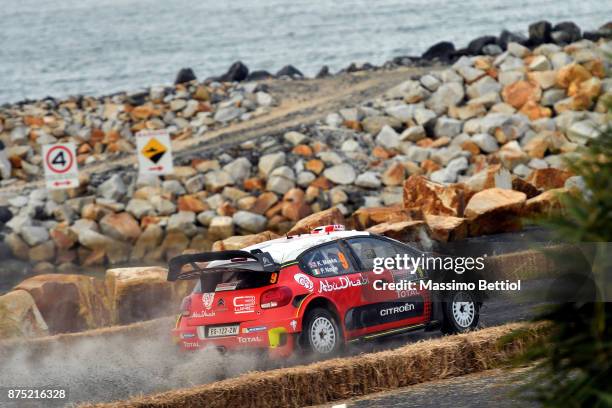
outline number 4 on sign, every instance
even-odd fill
[[[46,185],[47,189],[64,189],[78,187],[79,183],[76,155],[76,147],[74,143],[66,143],[62,144],[49,144],[43,146],[43,161]]]

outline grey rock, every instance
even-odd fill
[[[452,138],[457,135],[461,133],[463,124],[463,122],[459,120],[450,118],[445,116],[442,116],[437,119],[434,129],[434,133],[437,138],[443,137],[447,137]]]
[[[228,122],[236,119],[240,117],[244,113],[245,113],[244,109],[233,106],[229,106],[218,109],[214,116],[214,120],[218,122]]]
[[[436,112],[432,110],[427,109],[423,108],[420,108],[415,110],[414,117],[418,125],[424,126],[429,122],[436,118],[437,116]]]
[[[422,139],[426,137],[426,133],[424,127],[420,125],[416,125],[418,126],[413,126],[406,129],[401,133],[400,138],[401,141],[410,141],[415,142]]]
[[[409,144],[402,144],[402,152],[405,154],[407,159],[414,162],[420,163],[425,160],[429,158],[430,154],[430,150],[426,148],[415,145]]]
[[[290,131],[284,134],[284,139],[289,142],[294,146],[301,144],[307,141],[308,137],[305,135],[299,132],[295,131]]]
[[[184,232],[188,236],[192,236],[195,232],[195,226],[196,216],[194,212],[188,211],[180,211],[174,214],[169,217],[167,225],[167,230],[170,231],[175,230]]]
[[[499,93],[501,90],[501,85],[494,79],[489,76],[486,76],[473,83],[467,87],[467,94],[470,99],[477,98],[489,93],[494,92]]]
[[[177,196],[184,195],[186,192],[182,184],[177,180],[165,180],[162,184],[162,192],[165,194],[169,194],[173,196]]]
[[[140,219],[146,215],[155,215],[155,209],[149,201],[140,199],[131,199],[128,203],[126,210],[128,213],[132,214],[135,218]]]
[[[278,167],[283,165],[285,163],[286,157],[284,152],[279,152],[277,153],[273,153],[262,156],[259,160],[258,167],[260,174],[265,177],[273,170]]]
[[[250,176],[251,170],[251,164],[249,160],[245,157],[241,157],[234,160],[223,167],[223,170],[230,174],[235,181],[240,182],[244,180]]]
[[[42,243],[49,239],[49,234],[47,230],[43,227],[37,226],[23,226],[20,230],[20,234],[23,239],[28,245],[32,247]]]
[[[382,184],[379,178],[377,173],[371,171],[367,171],[357,176],[357,177],[354,183],[357,186],[367,188],[379,188]]]
[[[430,97],[425,103],[426,107],[434,111],[439,115],[445,113],[449,107],[458,105],[464,98],[465,94],[463,87],[461,84],[454,82],[449,82],[441,85]]]
[[[127,189],[122,179],[119,174],[114,174],[107,180],[98,187],[97,191],[97,195],[107,199],[111,199],[115,201],[120,201],[124,197],[127,192]]]
[[[491,153],[495,152],[499,150],[499,146],[496,139],[491,135],[487,133],[480,133],[472,136],[472,140],[478,145],[481,150],[487,153]]]
[[[312,173],[307,171],[303,171],[298,173],[297,178],[297,184],[301,187],[305,188],[309,186],[316,178],[316,176]]]
[[[346,163],[342,163],[344,164],[339,164],[326,169],[324,172],[324,176],[328,179],[334,183],[343,185],[350,184],[354,182],[356,178],[356,173],[354,168],[350,165]]]
[[[389,126],[385,125],[381,130],[376,137],[376,143],[388,149],[394,149],[398,147],[400,141],[399,136],[395,130]]]
[[[211,210],[207,210],[198,214],[196,218],[199,223],[205,227],[209,226],[212,220],[216,216],[216,212]]]
[[[515,174],[520,177],[526,178],[531,172],[532,171],[529,167],[524,164],[521,163],[514,167],[513,172]]]
[[[204,187],[205,181],[205,176],[200,174],[198,174],[186,180],[184,184],[186,189],[188,193],[193,194],[202,191]]]
[[[223,187],[234,184],[234,180],[230,174],[222,170],[218,170],[209,172],[204,175],[204,182],[207,189],[213,191],[217,191],[222,189]]]
[[[252,233],[258,233],[264,231],[266,227],[267,223],[267,218],[264,216],[250,212],[244,211],[237,211],[233,216],[233,221],[235,225],[242,229]]]

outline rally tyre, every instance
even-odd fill
[[[456,292],[451,292],[446,298],[443,304],[444,319],[441,331],[445,334],[451,334],[464,333],[475,329],[478,325],[480,304],[475,299],[473,293],[466,291],[458,291]]]
[[[303,328],[301,342],[305,352],[314,356],[321,356],[321,357],[333,355],[337,353],[341,350],[343,342],[343,334],[334,315],[324,308],[315,308],[307,314]]]

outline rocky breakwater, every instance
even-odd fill
[[[206,131],[235,122],[247,120],[266,113],[278,102],[265,90],[265,86],[253,82],[241,84],[235,81],[245,79],[232,67],[227,73],[217,79],[198,82],[192,72],[183,70],[178,74],[175,86],[160,86],[133,93],[122,93],[101,97],[80,96],[59,100],[50,97],[39,101],[28,101],[0,106],[0,141],[4,144],[11,168],[0,168],[0,186],[12,184],[20,180],[32,180],[42,176],[41,145],[59,142],[74,142],[77,147],[77,161],[80,166],[108,160],[122,154],[134,154],[136,144],[134,134],[145,129],[165,129],[176,140],[201,137]],[[8,166],[0,161],[0,166]]]
[[[563,46],[547,42],[531,48],[509,41],[506,51],[492,55],[463,56],[446,68],[408,79],[370,102],[329,113],[322,123],[301,127],[203,154],[183,155],[175,165],[175,174],[161,178],[140,177],[132,166],[110,174],[93,174],[78,191],[49,193],[44,190],[25,191],[10,199],[3,213],[4,250],[12,256],[33,263],[33,273],[73,273],[92,265],[120,264],[128,261],[159,263],[186,251],[237,249],[287,233],[302,233],[320,224],[342,223],[405,240],[418,240],[426,234],[439,242],[521,228],[521,218],[560,209],[559,195],[585,193],[582,180],[566,169],[566,161],[575,157],[609,120],[606,101],[612,97],[612,83],[605,55],[612,50],[612,42],[582,40]],[[122,279],[123,273],[109,273],[103,291],[108,318],[82,321],[91,326],[117,320],[118,297],[128,306],[133,301],[113,286],[120,282],[156,282],[161,276],[147,272],[143,279]],[[58,278],[64,274],[48,274],[33,283],[18,285],[17,291],[26,291],[36,300],[33,289],[43,281],[66,280],[69,287],[74,278]],[[43,303],[35,302],[43,318],[47,309]],[[34,310],[31,302],[24,299],[22,312],[27,308]],[[150,293],[164,293],[170,297],[166,289],[152,289]],[[74,300],[88,297],[73,295]]]
[[[466,206],[471,195],[487,187],[527,189],[530,198],[544,190],[563,187],[571,174],[564,170],[566,158],[571,160],[608,120],[605,101],[612,96],[612,84],[604,54],[611,49],[611,42],[582,40],[563,47],[546,43],[531,49],[510,41],[507,51],[495,56],[462,57],[450,67],[407,80],[373,101],[328,114],[324,122],[205,153],[182,157],[173,174],[162,178],[139,177],[132,166],[112,174],[95,174],[77,191],[64,192],[30,191],[7,201],[4,244],[16,258],[33,261],[35,273],[74,271],[76,265],[91,266],[129,262],[162,262],[186,250],[209,250],[215,242],[237,235],[258,235],[260,240],[288,232],[296,222],[311,214],[336,206],[345,217],[362,208],[400,205],[406,200],[403,184],[407,176],[418,175],[441,185],[460,183],[467,186],[462,205]],[[420,190],[415,193],[413,213],[419,209],[422,199]],[[445,210],[440,215],[463,216],[463,211]],[[373,221],[359,222],[358,227],[370,228]],[[570,184],[580,186],[580,180],[571,179]]]

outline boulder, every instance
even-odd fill
[[[437,59],[441,61],[450,61],[455,53],[455,48],[453,43],[446,41],[442,41],[433,45],[425,51],[422,55],[422,59],[430,60]]]
[[[385,223],[392,223],[411,220],[401,204],[396,205],[383,207],[371,207],[367,208],[363,207],[354,212],[352,216],[352,220],[354,227],[358,230],[366,230],[375,225]]]
[[[48,327],[37,306],[33,298],[27,291],[21,290],[14,290],[4,295],[0,296],[0,340],[17,337],[27,339],[49,335]]]
[[[280,236],[270,231],[265,231],[258,234],[245,235],[239,236],[234,236],[221,240],[215,242],[212,247],[212,251],[236,250],[240,250],[246,247],[274,239],[280,238]]]
[[[468,220],[469,236],[475,236],[520,230],[522,226],[520,218],[524,204],[526,200],[526,195],[521,192],[511,190],[496,188],[491,188],[479,192],[473,195],[467,204],[465,211],[465,216]]]
[[[523,209],[523,215],[531,217],[542,215],[550,215],[560,211],[563,207],[561,198],[569,192],[566,188],[556,188],[544,192],[527,200]]]
[[[551,34],[552,30],[552,26],[550,22],[546,21],[539,21],[528,26],[529,40],[529,44],[532,46],[536,46],[542,44],[551,42],[552,40]]]
[[[504,87],[502,91],[502,97],[505,102],[517,109],[519,109],[529,101],[533,101],[536,102],[540,100],[542,95],[542,91],[538,85],[530,82],[521,80]]]
[[[229,67],[228,71],[219,78],[220,81],[225,82],[239,82],[245,80],[249,74],[249,70],[247,66],[240,61],[236,61]]]
[[[326,169],[323,173],[326,178],[334,183],[344,185],[353,183],[357,177],[355,170],[351,165],[347,163],[342,163],[344,164],[339,164]]]
[[[130,260],[135,261],[145,259],[146,255],[153,251],[155,249],[161,244],[163,236],[163,230],[158,224],[149,224],[144,230],[135,243],[130,255]]]
[[[412,221],[403,221],[390,223],[388,222],[382,223],[368,228],[367,231],[371,233],[385,236],[404,242],[412,242],[419,241],[425,226],[424,222],[420,220]]]
[[[426,215],[425,219],[431,238],[437,241],[446,242],[465,239],[467,237],[468,229],[466,219],[457,217],[448,216]]]
[[[99,224],[102,232],[109,237],[122,241],[133,242],[140,236],[141,232],[139,224],[130,214],[126,212],[115,214],[109,214],[102,218]]]
[[[49,328],[50,333],[76,332],[105,326],[110,323],[110,318],[107,294],[103,282],[89,276],[66,274],[43,274],[26,279],[15,287],[16,290],[24,290],[31,295]]]
[[[447,186],[427,180],[424,176],[412,175],[405,181],[403,191],[403,199],[404,207],[412,215],[421,218],[426,214],[439,215],[462,216],[465,203],[465,193],[464,188],[460,185],[451,185]]]
[[[566,180],[574,175],[572,172],[551,167],[551,168],[536,169],[532,171],[527,181],[537,188],[543,190],[557,189],[564,187]]]
[[[154,267],[138,267],[110,269],[106,271],[104,284],[110,300],[111,320],[113,324],[128,324],[133,322],[147,320],[172,314],[178,307],[182,298],[189,294],[196,280],[171,282],[167,282],[167,268]]]
[[[267,219],[262,215],[251,212],[245,211],[237,211],[233,216],[233,221],[235,225],[244,230],[253,233],[257,233],[262,232],[265,228],[267,223]]]
[[[224,239],[234,235],[234,226],[232,217],[226,216],[217,216],[212,219],[210,223],[208,232],[211,238]]]
[[[312,214],[296,223],[296,224],[286,235],[294,235],[310,233],[316,227],[334,224],[344,225],[345,221],[343,214],[337,207],[332,207],[332,208]]]
[[[498,164],[496,165],[492,165],[476,173],[466,180],[464,182],[470,191],[476,192],[495,187],[505,189],[512,189],[512,178],[509,171]]]
[[[182,68],[177,74],[177,75],[174,82],[176,86],[176,84],[180,84],[193,81],[197,79],[195,74],[191,68]]]

